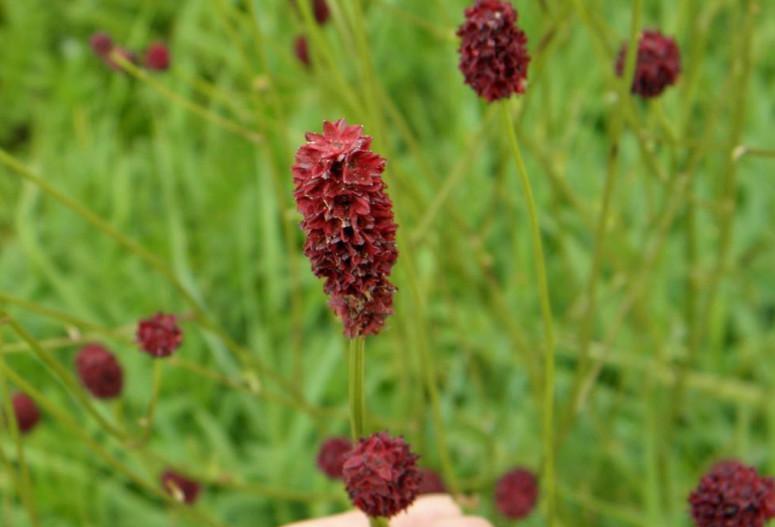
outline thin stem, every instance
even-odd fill
[[[543,405],[544,457],[544,481],[547,511],[547,521],[549,526],[555,525],[556,514],[555,507],[555,493],[554,403],[555,367],[555,340],[552,311],[541,235],[536,206],[531,185],[518,142],[509,106],[504,104],[501,112],[523,190],[529,214],[533,247],[533,255],[539,286],[539,295],[545,336],[544,363],[544,396]]]
[[[348,353],[349,371],[349,394],[351,425],[351,432],[353,440],[357,441],[365,436],[365,400],[364,387],[365,365],[365,337],[359,337],[354,339],[350,340]]]
[[[150,437],[155,416],[155,411],[161,388],[163,376],[163,359],[154,359],[152,390],[146,414],[141,421],[141,427],[143,431],[141,435],[140,444],[146,443]]]

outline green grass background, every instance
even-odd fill
[[[98,413],[137,437],[152,391],[155,364],[131,342],[135,320],[161,309],[187,315],[185,344],[174,359],[160,364],[162,380],[150,441],[142,447],[113,439],[9,324],[0,325],[2,360],[78,425],[73,429],[45,409],[42,424],[18,446],[6,427],[0,435],[0,523],[4,526],[268,526],[345,509],[347,497],[313,467],[317,446],[327,435],[348,433],[346,345],[317,279],[309,272],[292,197],[290,164],[304,133],[340,116],[363,125],[389,163],[386,176],[400,226],[396,311],[382,335],[367,341],[367,397],[372,427],[406,435],[428,467],[442,468],[445,437],[451,463],[470,510],[504,526],[490,499],[496,476],[517,463],[541,470],[541,393],[543,335],[525,202],[500,116],[507,106],[484,104],[463,84],[457,65],[455,27],[461,22],[465,0],[330,0],[334,20],[322,29],[293,11],[286,0],[0,0],[0,146],[56,189],[150,252],[234,342],[207,325],[168,277],[5,164],[0,167],[0,305],[68,370],[80,342],[98,339],[112,346],[127,369],[126,391],[120,405],[96,404]],[[593,380],[557,455],[561,526],[689,526],[686,496],[712,461],[733,456],[775,474],[775,191],[773,163],[775,103],[775,19],[771,2],[757,0],[523,0],[516,2],[532,55],[528,93],[510,106],[538,201],[558,338],[557,429],[562,426],[579,371]],[[639,27],[657,27],[678,39],[685,67],[679,84],[654,103],[620,98],[612,64],[621,43],[630,37],[633,6],[640,4]],[[172,71],[145,79],[110,71],[91,54],[87,37],[100,29],[137,51],[154,39],[167,39],[174,55]],[[193,515],[157,496],[159,472],[170,463],[207,483]],[[293,38],[307,32],[316,67],[306,71],[292,55]],[[605,233],[595,236],[608,173],[615,182]],[[587,292],[596,247],[601,248],[592,310]],[[440,413],[435,420],[428,379],[439,389]],[[104,452],[140,478],[138,482],[109,464]],[[241,134],[214,120],[213,114],[240,124]],[[541,510],[522,524],[547,525]],[[0,388],[16,387],[7,374]]]

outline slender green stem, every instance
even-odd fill
[[[350,340],[348,353],[349,371],[349,397],[352,439],[357,441],[365,436],[365,400],[364,387],[365,365],[365,337],[359,337],[354,339]]]
[[[543,479],[545,490],[547,513],[547,522],[549,526],[555,525],[556,518],[555,503],[555,466],[554,423],[555,339],[552,310],[542,241],[536,206],[531,185],[518,142],[509,106],[505,103],[502,108],[503,123],[507,133],[527,205],[530,222],[533,247],[533,255],[539,286],[539,296],[545,336],[544,359],[544,398],[543,405],[544,457],[544,470]]]
[[[162,381],[163,377],[164,359],[155,359],[153,369],[153,377],[151,395],[146,413],[141,422],[141,426],[143,430],[141,435],[140,444],[144,444],[150,438],[154,420],[156,407],[161,389]]]

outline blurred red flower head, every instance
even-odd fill
[[[652,98],[658,96],[668,87],[676,83],[681,71],[681,62],[680,51],[675,41],[655,30],[645,30],[642,34],[639,42],[633,81],[631,91],[645,98]],[[623,45],[618,55],[616,63],[616,74],[622,76],[624,72],[627,46]]]
[[[156,71],[165,71],[169,69],[171,60],[169,48],[162,42],[154,42],[147,48],[144,60],[146,68]]]
[[[161,476],[161,482],[163,487],[167,493],[180,502],[191,505],[197,501],[201,490],[199,483],[171,469],[166,469]]]
[[[98,344],[88,344],[82,348],[76,357],[75,363],[77,372],[83,384],[96,398],[105,399],[115,398],[121,394],[123,386],[123,370],[116,357],[104,347]]]
[[[446,487],[440,475],[434,470],[427,468],[420,468],[421,478],[418,490],[418,494],[422,495],[425,494],[446,493],[447,491]]]
[[[298,35],[294,41],[294,52],[297,58],[305,67],[309,67],[311,63],[309,54],[308,41],[306,37],[302,35]]]
[[[504,474],[497,482],[495,492],[495,500],[498,510],[506,517],[510,519],[521,519],[527,517],[534,510],[538,497],[538,484],[536,476],[529,470],[522,468],[516,468]]]
[[[702,478],[698,486],[689,496],[692,517],[697,527],[763,527],[770,519],[775,518],[775,479],[760,476],[755,468],[743,464],[738,461],[732,460],[718,463]]]
[[[141,320],[138,324],[136,335],[136,339],[142,350],[155,357],[165,357],[170,355],[181,345],[183,337],[182,332],[178,325],[176,315],[159,313],[147,319]]]
[[[332,479],[342,479],[342,468],[346,455],[353,449],[353,444],[349,439],[341,437],[334,437],[326,440],[320,447],[317,457],[317,464],[322,472]]]
[[[40,420],[40,412],[34,400],[26,394],[18,391],[12,398],[12,405],[17,426],[21,433],[26,434],[33,430]]]

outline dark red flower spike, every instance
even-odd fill
[[[94,397],[102,399],[109,399],[117,397],[121,394],[123,386],[123,370],[116,357],[104,347],[98,344],[88,344],[82,348],[76,357],[75,363],[77,372],[81,381]]]
[[[149,318],[140,321],[137,328],[136,339],[142,350],[155,357],[165,357],[170,355],[181,345],[183,337],[182,332],[178,325],[176,315],[159,313]]]
[[[353,444],[349,439],[341,437],[334,437],[326,440],[321,446],[318,453],[316,461],[318,466],[322,472],[332,479],[342,479],[342,468],[346,455],[353,449]]]
[[[166,469],[161,476],[161,482],[163,487],[167,493],[180,502],[190,505],[194,504],[197,500],[201,492],[200,484],[186,476],[171,469]]]
[[[296,37],[294,41],[294,52],[297,58],[305,67],[309,67],[311,65],[309,53],[308,42],[307,38],[302,35]]]
[[[153,42],[147,49],[145,53],[144,62],[146,68],[155,71],[165,71],[169,69],[171,60],[169,48],[162,42]]]
[[[447,491],[446,487],[440,475],[434,470],[427,468],[420,468],[421,478],[418,490],[419,495],[427,494],[446,493]]]
[[[760,476],[755,468],[743,464],[738,461],[732,460],[718,463],[702,478],[698,486],[689,496],[689,502],[694,523],[697,527],[763,527],[770,519],[775,518],[775,479]]]
[[[39,410],[34,400],[26,394],[18,391],[12,398],[12,405],[17,426],[19,430],[22,434],[26,434],[32,431],[36,426],[41,418]]]
[[[527,517],[534,509],[536,505],[539,491],[537,477],[530,471],[523,468],[516,468],[504,474],[498,481],[495,490],[495,502],[498,509],[507,519],[521,519]]]
[[[680,51],[675,41],[655,30],[644,30],[639,41],[632,87],[632,93],[637,94],[644,98],[651,98],[659,96],[666,88],[676,83],[681,71],[681,62]],[[623,76],[626,57],[627,46],[623,45],[618,55],[616,63],[616,72],[618,76]]]
[[[96,32],[90,38],[90,46],[96,55],[104,60],[107,59],[114,46],[113,40],[107,33],[101,32]]]
[[[530,57],[527,48],[527,38],[524,32],[516,26],[517,13],[510,3],[498,0],[478,0],[475,5],[465,10],[465,20],[458,30],[457,35],[461,38],[459,67],[464,77],[466,84],[470,85],[479,96],[490,102],[507,98],[514,94],[524,93],[527,83],[527,73]]]
[[[305,1],[309,1],[311,6],[313,15],[316,21],[319,25],[323,25],[327,22],[330,17],[330,10],[328,5],[327,0],[303,0]],[[290,0],[294,8],[298,9],[297,0]]]
[[[343,466],[343,477],[348,494],[354,505],[370,517],[391,517],[406,509],[417,498],[421,475],[416,464],[417,456],[411,452],[408,444],[400,437],[392,438],[387,433],[381,432],[361,440],[347,456]]]
[[[350,126],[344,120],[324,122],[322,134],[310,133],[306,135],[307,142],[297,150],[293,171],[297,207],[303,217],[301,227],[306,236],[304,251],[310,262],[315,275],[325,279],[324,290],[329,295],[331,308],[343,321],[346,336],[352,338],[379,333],[392,311],[395,288],[388,278],[398,255],[395,241],[396,229],[391,201],[386,192],[386,185],[382,178],[386,161],[371,150],[371,138],[364,135],[361,126]]]

